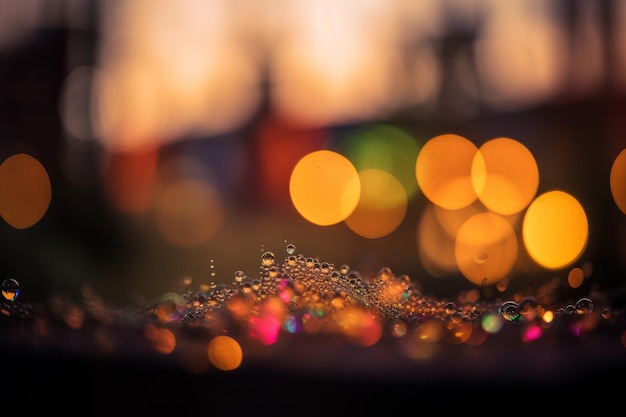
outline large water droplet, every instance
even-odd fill
[[[582,298],[577,301],[577,302],[575,306],[576,310],[576,312],[580,315],[589,314],[592,312],[593,308],[593,301],[588,298]]]
[[[20,289],[19,290],[20,284],[16,279],[12,278],[7,278],[2,283],[2,294],[5,299],[9,301],[14,301],[17,297],[19,295]]]
[[[502,318],[509,322],[511,322],[519,319],[520,316],[518,310],[518,306],[516,302],[512,301],[506,301],[499,307],[499,312]]]
[[[273,252],[269,251],[266,251],[262,256],[262,264],[265,266],[270,266],[274,264],[275,260],[275,256]]]

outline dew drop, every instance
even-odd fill
[[[575,306],[576,312],[580,315],[589,314],[592,312],[593,308],[593,302],[588,298],[582,298],[577,301],[577,302]]]
[[[444,310],[446,314],[450,315],[457,311],[457,307],[455,303],[453,302],[449,302],[444,306]]]
[[[5,299],[9,301],[14,301],[18,296],[20,291],[19,287],[20,287],[19,283],[16,279],[8,278],[3,281],[1,289],[2,289],[2,294]]]
[[[518,303],[517,310],[518,313],[524,320],[529,321],[533,320],[536,317],[538,304],[537,300],[534,297],[530,296],[524,298]]]
[[[245,276],[245,274],[243,271],[239,270],[234,273],[234,281],[238,283],[241,283],[243,280]]]
[[[506,301],[499,307],[499,312],[502,318],[509,322],[512,322],[519,319],[520,316],[518,310],[518,306],[516,302],[512,301]]]
[[[275,256],[273,252],[269,251],[266,252],[262,254],[262,264],[265,266],[270,266],[274,264],[275,260]]]

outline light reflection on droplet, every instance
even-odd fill
[[[12,278],[8,278],[3,281],[1,287],[2,296],[9,301],[14,301],[18,296],[20,292],[20,287],[19,283],[16,279]]]
[[[593,310],[593,303],[591,299],[584,297],[579,299],[576,303],[575,307],[576,311],[579,315],[590,314]]]
[[[500,306],[499,311],[500,314],[503,319],[509,322],[518,320],[520,316],[518,312],[518,306],[516,302],[509,300],[511,301],[506,301]]]

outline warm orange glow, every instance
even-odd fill
[[[89,140],[102,135],[107,126],[97,123],[101,120],[92,116],[98,114],[97,103],[94,99],[93,89],[95,85],[102,86],[108,81],[103,73],[100,69],[88,66],[80,66],[74,70],[68,75],[63,84],[60,99],[59,108],[61,120],[66,131],[79,140]]]
[[[469,218],[460,229],[457,235],[455,249],[455,256],[459,269],[466,278],[477,285],[487,285],[495,283],[504,278],[512,269],[517,258],[518,248],[516,235],[511,225],[499,215],[491,213],[482,213]]]
[[[477,198],[472,181],[472,165],[477,152],[476,146],[466,138],[452,134],[445,134],[433,138],[424,144],[418,156],[416,163],[416,176],[418,183],[424,194],[432,203],[447,209],[453,210],[465,207],[474,202]]]
[[[158,230],[165,239],[175,245],[183,247],[197,246],[207,241],[216,234],[223,221],[224,213],[223,203],[215,186],[202,180],[188,178],[172,182],[159,192],[156,198],[155,209],[155,219]]]
[[[174,140],[191,133],[221,133],[240,125],[251,113],[258,103],[258,69],[254,58],[238,40],[241,28],[236,9],[221,1],[199,2],[183,0],[173,8],[166,2],[138,1],[107,4],[102,9],[102,34],[99,53],[99,67],[107,74],[110,82],[94,84],[98,110],[95,121],[109,128],[100,140],[108,149],[126,150],[146,142],[162,142]]]
[[[433,205],[427,205],[423,211],[417,229],[417,240],[418,254],[421,262],[425,269],[432,275],[436,277],[441,277],[458,270],[454,254],[454,238],[444,229],[439,221],[435,212],[438,209]]]
[[[539,170],[534,157],[526,147],[516,140],[505,138],[497,138],[486,142],[479,149],[479,156],[472,167],[473,181],[480,200],[490,211],[503,215],[509,215],[517,213],[526,208],[535,196],[539,183]]]
[[[254,187],[260,200],[269,205],[290,205],[290,201],[288,192],[290,175],[297,162],[308,153],[321,149],[327,140],[328,133],[323,129],[312,129],[276,115],[271,115],[261,120],[255,136],[251,152],[254,156],[251,162],[256,164],[250,168],[256,173]]]
[[[493,108],[500,111],[522,109],[541,101],[557,92],[561,87],[562,74],[566,71],[567,59],[565,55],[566,48],[564,35],[553,23],[541,7],[528,7],[528,3],[522,2],[509,3],[495,2],[491,11],[493,18],[485,22],[479,39],[474,46],[475,58],[483,94],[487,103]]]
[[[52,192],[51,183],[46,170],[40,162],[32,156],[23,153],[19,153],[9,157],[0,164],[0,216],[10,225],[18,229],[27,229],[40,221],[47,211],[51,202]]]
[[[208,343],[208,356],[211,363],[217,368],[224,371],[230,371],[239,367],[242,362],[243,354],[240,344],[234,339],[228,336],[221,335],[214,338]]]
[[[174,334],[170,329],[157,327],[149,323],[144,330],[145,337],[151,341],[154,349],[158,352],[162,354],[168,354],[172,353],[176,346],[176,338]]]
[[[150,206],[158,162],[158,151],[154,145],[125,152],[108,152],[103,177],[103,182],[111,204],[120,211],[131,213],[146,212]]]
[[[570,287],[574,288],[578,288],[583,283],[585,276],[584,278],[584,273],[582,269],[580,268],[572,268],[568,274],[567,280]]]
[[[323,226],[335,224],[345,220],[355,209],[360,198],[361,188],[358,173],[349,160],[336,152],[325,150],[319,150],[311,153],[301,158],[292,171],[289,185],[289,189],[292,202],[297,211],[306,219],[312,223]]]
[[[530,256],[539,264],[550,269],[557,269],[565,267],[574,262],[582,253],[586,246],[588,237],[588,226],[587,219],[584,209],[574,197],[562,191],[551,191],[543,194],[535,199],[527,209],[523,223],[523,241]]]
[[[397,58],[398,50],[394,45],[397,29],[391,18],[393,12],[392,3],[384,2],[363,2],[356,0],[346,0],[340,3],[330,2],[290,2],[279,7],[281,16],[276,25],[274,36],[281,41],[274,45],[271,64],[273,81],[272,100],[281,112],[306,122],[321,125],[346,120],[361,120],[374,115],[397,100],[393,95],[397,90],[396,77],[399,70]],[[310,105],[313,103],[324,103],[324,105]]]
[[[359,172],[361,185],[361,192],[359,201],[355,209],[345,222],[351,230],[361,236],[373,239],[385,236],[394,231],[402,222],[406,214],[408,202],[406,193],[401,183],[389,173],[376,169],[369,169]]]
[[[610,187],[613,199],[620,210],[626,215],[626,148],[618,154],[613,163],[610,174]]]
[[[362,346],[371,346],[377,343],[383,335],[383,329],[379,319],[370,312],[359,307],[353,307],[351,306],[337,312],[336,322],[340,327],[343,332],[352,342]]]

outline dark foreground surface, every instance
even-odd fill
[[[610,319],[598,318],[594,328],[575,336],[569,329],[577,318],[561,317],[537,340],[525,343],[521,337],[523,323],[509,323],[478,345],[444,341],[409,347],[408,338],[385,335],[373,346],[359,346],[342,337],[326,334],[283,334],[276,343],[265,345],[242,339],[243,361],[237,369],[226,371],[213,367],[207,358],[207,343],[214,335],[209,331],[170,325],[176,335],[176,348],[168,354],[159,353],[145,336],[145,327],[153,319],[144,316],[130,317],[124,322],[117,321],[84,323],[80,329],[73,329],[60,320],[29,316],[25,319],[12,317],[0,321],[2,366],[0,385],[3,401],[2,416],[41,413],[89,415],[355,415],[449,415],[466,412],[493,415],[516,413],[531,415],[550,411],[565,413],[589,411],[621,414],[625,408],[623,396],[626,373],[626,323],[622,313],[613,313]]]

